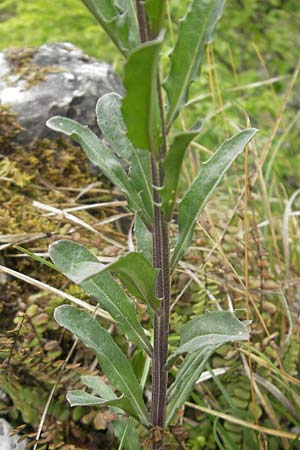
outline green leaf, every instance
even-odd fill
[[[142,423],[147,426],[149,425],[148,414],[143,399],[141,386],[139,384],[132,368],[128,360],[117,345],[116,345],[108,331],[103,328],[95,319],[79,309],[67,305],[63,305],[55,309],[54,317],[59,324],[70,331],[83,342],[86,346],[94,351],[96,355],[102,370],[113,385],[128,398],[137,416]]]
[[[52,244],[49,249],[50,257],[58,269],[74,282],[79,284],[81,288],[95,299],[112,317],[117,323],[121,330],[127,337],[132,342],[139,347],[144,349],[148,354],[152,352],[152,347],[137,317],[135,309],[134,302],[126,295],[124,291],[108,272],[99,273],[82,282],[78,281],[82,278],[81,267],[93,263],[97,265],[97,269],[99,269],[99,263],[96,257],[90,251],[80,244],[67,240],[61,240]]]
[[[118,414],[118,418],[113,421],[113,426],[114,432],[116,436],[119,440],[123,440],[123,447],[127,450],[141,450],[136,430],[136,426],[127,418],[123,418],[119,415],[123,412],[119,408],[112,406],[110,408],[112,412]],[[98,376],[82,376],[81,379],[84,384],[98,395],[106,400],[113,399],[117,398],[117,397],[109,386],[103,382]]]
[[[167,116],[167,128],[169,129],[180,110],[187,100],[189,84],[199,76],[200,69],[206,44],[212,41],[215,28],[218,20],[222,14],[225,2],[225,0],[193,0],[184,18],[181,22],[177,41],[174,49],[170,56],[171,60],[171,67],[169,75],[164,85],[167,92],[169,106]]]
[[[152,264],[140,253],[132,252],[122,257],[121,257],[116,261],[106,266],[96,261],[74,261],[70,266],[69,277],[75,282],[79,284],[90,279],[92,277],[101,272],[108,271],[115,273],[130,292],[133,295],[149,304],[153,309],[158,311],[160,303],[155,294],[155,291],[157,275],[158,270],[153,268]]]
[[[97,103],[96,110],[98,124],[105,138],[119,157],[129,163],[129,174],[134,188],[139,194],[147,214],[151,219],[153,216],[153,207],[152,196],[151,177],[150,156],[148,152],[133,147],[127,136],[127,131],[123,119],[121,111],[121,98],[119,94],[115,93],[108,93],[101,97]]]
[[[133,417],[139,420],[137,416],[136,412],[129,401],[123,396],[110,399],[106,399],[99,397],[95,396],[84,391],[78,390],[74,390],[68,392],[66,397],[71,406],[97,406],[95,405],[102,406],[114,406],[119,408],[128,413]]]
[[[179,348],[170,356],[169,360],[172,360],[182,353],[194,352],[205,346],[210,345],[214,346],[214,348],[225,343],[239,341],[248,339],[249,334],[247,329],[231,312],[219,311],[217,312],[209,312],[193,319],[184,325],[181,329],[180,333],[181,339]]]
[[[119,0],[119,5],[117,5],[111,0],[81,0],[94,16],[101,26],[110,37],[119,50],[123,53],[127,53],[127,51],[136,47],[139,43],[139,35],[137,19],[134,6],[132,1]]]
[[[135,220],[134,229],[136,240],[136,247],[138,252],[143,254],[151,263],[153,258],[152,239],[152,235],[151,233],[144,224],[142,220],[140,218],[138,214],[135,215]]]
[[[166,7],[166,0],[146,0],[145,5],[147,15],[149,19],[152,36],[157,36],[163,27],[163,21],[165,13]]]
[[[187,354],[176,375],[175,381],[172,383],[167,392],[168,401],[166,417],[166,426],[170,423],[179,408],[181,408],[193,389],[195,384],[204,370],[207,362],[211,355],[213,354],[214,350],[213,346],[207,345],[200,350]]]
[[[244,148],[257,132],[253,127],[242,131],[224,142],[208,161],[203,164],[197,176],[179,204],[179,234],[175,246],[171,262],[172,268],[174,268],[177,262],[183,255],[191,240],[194,225],[201,211],[231,165]]]
[[[161,140],[161,122],[158,102],[157,89],[157,78],[159,61],[159,57],[162,41],[162,35],[158,39],[143,44],[136,50],[132,52],[125,67],[124,85],[126,92],[122,105],[122,110],[123,116],[128,132],[128,137],[134,146],[145,150],[149,150],[152,154],[158,154]]]
[[[207,313],[193,319],[184,325],[180,332],[181,339],[179,348],[168,358],[168,366],[172,364],[179,354],[186,353],[187,354],[177,373],[175,380],[168,390],[168,397],[167,424],[171,421],[178,408],[180,408],[193,389],[195,383],[202,373],[209,358],[218,347],[226,343],[244,340],[248,339],[248,331],[244,325],[232,313],[223,311]]]
[[[106,147],[100,139],[87,127],[73,120],[58,116],[56,116],[49,119],[46,124],[52,130],[60,132],[70,137],[80,144],[91,162],[99,167],[105,175],[108,178],[126,194],[129,206],[135,211],[139,211],[143,208],[140,203],[140,198],[129,180],[125,170],[117,159],[113,154],[110,149]],[[151,222],[150,217],[147,222]]]
[[[165,176],[164,186],[160,192],[160,195],[162,203],[162,208],[164,212],[166,220],[171,220],[176,200],[178,186],[182,163],[186,149],[191,141],[196,137],[200,130],[192,130],[176,135],[169,149],[168,153],[164,162]]]

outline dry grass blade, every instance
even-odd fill
[[[191,408],[224,420],[259,432],[264,433],[268,435],[276,436],[287,439],[300,441],[300,436],[290,432],[282,431],[260,426],[235,417],[234,416],[217,411],[210,408],[204,407],[188,402],[186,402],[185,405]]]
[[[52,293],[53,294],[63,298],[91,312],[94,312],[95,308],[87,303],[75,297],[60,290],[50,286],[47,284],[42,282],[4,266],[0,265],[0,271],[19,279],[38,288]],[[97,309],[96,315],[111,322],[114,322],[110,315],[102,309]]]

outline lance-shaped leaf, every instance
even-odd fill
[[[116,344],[107,330],[106,330],[92,317],[83,311],[68,305],[64,305],[55,309],[54,317],[59,324],[70,331],[83,342],[86,346],[94,351],[96,355],[102,370],[112,384],[122,393],[126,396],[140,421],[146,425],[149,423],[146,408],[143,399],[141,387],[127,358]]]
[[[105,399],[88,393],[84,391],[78,390],[74,390],[68,392],[66,397],[71,406],[112,406],[117,407],[128,413],[133,417],[139,421],[139,417],[138,417],[136,412],[129,401],[123,396],[110,399]]]
[[[139,347],[144,349],[148,354],[152,352],[152,347],[137,317],[133,301],[128,297],[120,286],[108,272],[98,273],[92,276],[85,281],[79,282],[80,287],[97,301],[112,317],[117,323],[121,330],[127,337],[132,342]],[[94,263],[99,271],[99,263],[96,257],[90,251],[80,244],[67,240],[61,240],[52,244],[49,249],[50,256],[57,268],[71,280],[76,283],[86,275],[82,273],[82,267],[84,269],[86,264]]]
[[[165,175],[164,185],[160,193],[162,204],[162,208],[164,212],[166,220],[171,220],[176,200],[178,186],[182,163],[186,149],[193,138],[196,137],[200,130],[192,130],[176,135],[170,147],[164,163]]]
[[[162,36],[153,41],[143,44],[131,53],[125,68],[124,85],[126,92],[122,104],[122,110],[124,121],[126,125],[129,139],[135,147],[150,151],[153,154],[158,154],[161,138],[161,122],[158,102],[157,89],[157,79],[160,49],[162,42]]]
[[[174,268],[178,260],[181,258],[189,244],[192,237],[193,228],[198,216],[214,191],[233,162],[256,133],[258,130],[253,128],[249,128],[238,133],[230,139],[226,140],[207,162],[203,164],[197,176],[179,204],[179,234],[175,246],[171,262],[172,268]]]
[[[153,268],[152,264],[141,253],[132,252],[122,257],[109,265],[105,265],[95,261],[74,261],[70,268],[69,277],[75,282],[79,284],[88,280],[98,274],[107,271],[115,273],[126,287],[131,294],[149,304],[154,310],[158,311],[160,303],[155,294],[156,281],[158,270]]]
[[[177,410],[182,407],[182,406],[192,391],[195,384],[204,370],[207,362],[211,355],[213,354],[214,350],[213,346],[208,345],[200,350],[189,354],[187,354],[176,375],[175,381],[172,383],[167,392],[168,401],[166,417],[166,426],[170,423],[175,415]]]
[[[207,313],[193,319],[184,325],[180,332],[181,339],[179,348],[171,355],[168,361],[169,366],[176,359],[179,354],[188,353],[178,371],[174,382],[170,387],[168,391],[168,400],[167,422],[169,423],[178,408],[180,408],[191,392],[195,383],[204,369],[207,361],[214,351],[220,346],[226,343],[244,340],[248,339],[249,335],[248,331],[244,324],[237,319],[232,313],[223,311]]]
[[[171,67],[169,75],[164,85],[167,92],[168,100],[169,104],[167,116],[167,128],[169,128],[180,110],[187,100],[188,90],[190,83],[198,77],[206,44],[212,41],[216,24],[223,11],[225,0],[193,0],[185,17],[181,22],[177,41],[174,50],[171,55]]]
[[[181,339],[179,348],[169,357],[168,362],[169,364],[177,358],[181,354],[197,351],[203,347],[211,344],[215,348],[225,343],[239,341],[248,339],[249,335],[248,331],[245,325],[235,317],[232,313],[224,311],[220,311],[216,312],[210,312],[202,315],[191,320],[182,327],[180,333]]]
[[[100,167],[100,168],[107,178],[108,178],[126,194],[129,206],[136,211],[142,210],[139,197],[129,180],[125,170],[109,148],[107,148],[99,138],[87,127],[73,120],[59,116],[55,116],[48,120],[46,124],[52,130],[60,132],[70,137],[81,145],[87,156],[92,163]],[[147,218],[147,223],[151,222],[151,218]]]
[[[119,0],[119,5],[115,4],[115,2],[111,0],[81,0],[94,16],[101,26],[110,37],[119,50],[123,53],[127,53],[127,51],[135,47],[139,44],[139,36],[137,19],[132,0],[125,2],[123,0]]]
[[[136,246],[137,252],[143,254],[151,263],[153,259],[152,237],[151,233],[147,228],[137,213],[135,217],[134,231],[136,239]]]
[[[166,5],[166,0],[146,0],[145,5],[146,11],[149,19],[152,36],[157,36],[163,27],[163,21],[165,13]]]
[[[100,128],[105,138],[119,157],[129,163],[129,175],[132,181],[132,184],[141,197],[146,213],[149,217],[153,217],[153,210],[150,161],[150,154],[140,149],[135,149],[132,145],[127,136],[127,131],[123,119],[121,111],[121,96],[116,93],[108,93],[101,97],[98,102],[96,107],[97,121]]]
[[[126,418],[119,417],[122,412],[119,408],[114,406],[110,406],[111,411],[119,416],[113,421],[113,426],[115,435],[117,436],[119,440],[123,439],[123,445],[125,450],[142,450],[139,444],[139,440],[137,435],[136,428],[133,423]],[[101,397],[107,400],[112,399],[116,399],[117,397],[110,387],[102,381],[99,377],[95,376],[82,376],[81,378],[82,382],[96,394]],[[124,430],[127,429],[127,432],[124,437]]]

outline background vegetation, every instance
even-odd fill
[[[266,442],[270,450],[300,448],[286,433],[300,434],[300,340],[299,336],[300,284],[300,248],[299,197],[293,196],[300,187],[299,79],[300,29],[300,6],[298,0],[228,0],[213,46],[208,48],[206,62],[200,81],[193,86],[191,99],[197,99],[178,121],[178,127],[184,127],[198,119],[204,120],[204,128],[199,140],[191,146],[182,183],[189,183],[199,166],[224,138],[249,122],[261,130],[256,145],[247,156],[245,168],[242,161],[231,171],[224,189],[219,191],[209,204],[188,257],[175,277],[173,292],[172,329],[195,314],[219,304],[227,310],[232,304],[253,321],[251,344],[227,353],[227,348],[221,349],[227,362],[215,355],[211,363],[212,368],[222,368],[225,374],[198,385],[182,420],[191,427],[185,446],[190,449],[252,449]],[[16,242],[32,251],[44,253],[50,241],[68,235],[81,242],[93,241],[95,251],[104,256],[111,256],[124,251],[128,224],[126,212],[116,200],[120,200],[104,179],[92,176],[79,150],[64,142],[40,142],[29,149],[19,148],[13,139],[18,127],[8,110],[2,109],[0,116],[2,132],[0,170],[1,184],[1,251],[6,265],[86,301],[84,295],[71,284],[65,286],[63,278],[45,271],[40,265],[22,256],[14,246]],[[25,425],[24,432],[33,438],[38,427],[50,390],[58,383],[45,423],[41,444],[49,442],[51,449],[72,442],[75,448],[114,448],[111,430],[112,417],[103,411],[74,409],[70,412],[63,397],[71,378],[75,387],[81,373],[93,372],[95,367],[91,355],[78,346],[57,382],[60,369],[72,346],[72,338],[61,335],[52,318],[53,308],[62,301],[59,296],[47,293],[2,274],[1,323],[1,360],[0,385],[4,393],[0,400],[1,411],[17,426]],[[36,46],[55,41],[70,41],[91,55],[110,62],[122,77],[120,62],[114,49],[80,1],[5,0],[0,3],[0,47]],[[73,224],[65,217],[47,217],[32,205],[34,199],[55,207],[64,208],[106,201],[104,208],[76,213],[77,217],[96,229],[98,235]],[[201,411],[205,407],[237,417],[253,425],[277,430],[277,435],[231,422],[217,415],[204,416]],[[171,24],[174,30],[187,2],[170,1]],[[249,195],[245,198],[243,192],[247,170],[249,175]],[[141,317],[147,324],[147,317],[141,309]],[[111,333],[118,334],[112,326]]]

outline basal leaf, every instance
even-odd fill
[[[81,0],[90,11],[102,27],[122,53],[126,53],[135,47],[139,44],[139,36],[137,20],[134,7],[133,6],[132,1],[119,0],[119,6],[113,0]]]
[[[58,269],[74,282],[79,284],[81,288],[95,299],[112,317],[117,323],[121,330],[127,337],[132,342],[139,347],[144,349],[147,353],[151,353],[152,347],[137,317],[133,301],[126,295],[124,291],[109,273],[105,272],[95,274],[84,281],[80,280],[90,273],[85,271],[85,267],[95,263],[98,273],[99,271],[99,263],[96,257],[90,251],[80,244],[67,240],[61,240],[52,244],[49,249],[50,257]]]
[[[203,164],[197,176],[179,204],[179,234],[175,246],[171,262],[172,268],[174,268],[177,262],[183,255],[190,242],[194,225],[201,211],[231,165],[247,144],[257,132],[253,127],[240,132],[231,138],[225,141],[209,160]]]
[[[131,53],[125,68],[124,85],[126,92],[122,104],[122,111],[125,124],[128,132],[128,136],[134,147],[148,150],[153,154],[158,154],[161,138],[161,122],[158,102],[157,89],[157,80],[159,57],[162,41],[162,36],[155,40],[143,44]]]
[[[176,200],[177,191],[183,158],[187,147],[193,138],[197,136],[200,130],[192,130],[177,135],[171,144],[164,163],[165,175],[165,179],[163,188],[160,192],[161,201],[166,220],[171,220]]]
[[[125,170],[114,155],[89,128],[73,120],[59,116],[55,116],[47,121],[47,126],[51,129],[62,133],[70,137],[80,144],[91,162],[99,167],[105,175],[108,178],[126,194],[129,206],[136,211],[141,211],[142,207],[139,196],[130,182]],[[151,219],[147,217],[147,222],[151,221]]]
[[[148,18],[149,18],[150,26],[152,36],[157,36],[163,27],[163,21],[165,13],[166,5],[166,0],[146,0],[145,5],[146,10]]]
[[[147,426],[149,423],[146,408],[143,399],[141,386],[139,384],[132,368],[127,358],[115,343],[108,331],[99,324],[96,319],[90,316],[85,312],[71,306],[64,305],[55,309],[54,317],[59,324],[67,329],[82,341],[86,346],[94,351],[96,355],[102,370],[112,384],[123,394],[127,397],[136,415],[143,424]]]
[[[247,330],[243,323],[238,320],[232,313],[223,311],[207,313],[193,319],[184,325],[180,332],[181,339],[179,348],[169,357],[168,362],[170,366],[179,354],[186,353],[187,354],[176,375],[175,380],[168,390],[168,400],[167,422],[171,421],[178,408],[180,408],[187,398],[193,389],[195,383],[202,373],[209,358],[218,347],[226,343],[236,341],[247,340],[249,335]]]
[[[206,44],[212,40],[216,24],[223,11],[225,0],[193,0],[185,17],[181,22],[177,41],[174,49],[170,56],[171,60],[171,67],[169,75],[164,85],[167,92],[168,100],[169,104],[167,116],[167,128],[169,128],[183,106],[186,102],[190,83],[198,77]]]
[[[68,402],[72,407],[75,406],[112,406],[117,407],[128,413],[133,417],[139,420],[138,416],[137,416],[136,412],[129,401],[123,396],[110,399],[106,399],[99,397],[95,396],[84,391],[78,390],[74,390],[68,392],[66,397]]]
[[[192,391],[196,382],[205,368],[207,362],[211,355],[213,354],[214,350],[213,346],[207,345],[200,350],[187,354],[176,375],[175,381],[172,383],[167,392],[168,401],[166,419],[166,426],[171,422],[177,411],[184,403]]]
[[[117,418],[113,422],[113,428],[115,434],[119,440],[123,439],[123,445],[125,450],[141,450],[138,437],[136,430],[135,424],[133,423],[125,417],[120,417],[122,410],[114,406],[110,406],[110,409],[112,412],[117,414]],[[96,394],[101,397],[107,400],[112,399],[116,399],[117,397],[109,386],[102,381],[98,376],[82,376],[81,378],[82,382]]]
[[[135,149],[132,145],[127,136],[127,131],[123,119],[121,111],[121,97],[116,93],[108,93],[101,97],[98,102],[96,108],[97,118],[98,124],[105,138],[119,157],[129,163],[129,175],[134,188],[141,198],[148,217],[153,218],[153,209],[151,179],[150,158],[149,153],[139,149]]]

